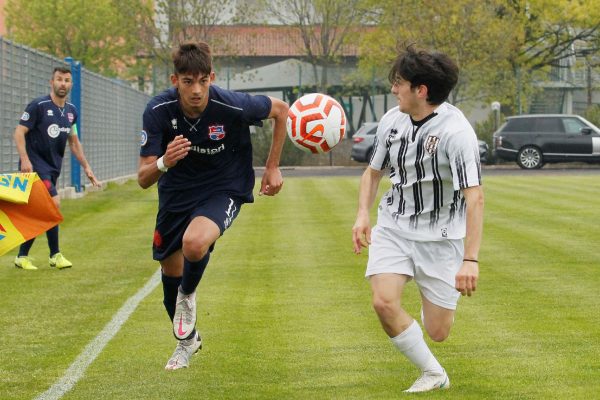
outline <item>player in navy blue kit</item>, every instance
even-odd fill
[[[76,125],[78,117],[77,109],[65,100],[72,86],[72,76],[69,69],[62,67],[55,67],[50,81],[51,89],[50,94],[33,100],[26,108],[14,133],[14,138],[20,159],[19,168],[21,172],[36,172],[47,187],[56,205],[60,207],[60,200],[55,186],[61,171],[62,163],[67,141],[71,151],[83,167],[86,175],[94,186],[100,185],[84,155],[83,148],[78,138]],[[60,269],[72,267],[72,263],[63,256],[59,249],[59,231],[58,225],[46,232],[50,252],[49,265]],[[28,270],[33,270],[37,269],[28,255],[35,239],[31,239],[20,246],[18,255],[15,260],[15,266]]]
[[[159,206],[153,243],[153,257],[161,263],[164,299],[163,303],[172,322],[174,334],[179,341],[165,368],[171,370],[188,367],[191,356],[201,348],[202,342],[196,327],[196,289],[207,265],[215,242],[231,224],[238,214],[243,203],[253,203],[254,175],[249,125],[261,125],[264,119],[274,119],[272,143],[261,184],[260,195],[276,196],[284,183],[278,166],[286,134],[287,104],[280,100],[265,96],[257,96],[224,90],[212,84],[215,78],[209,45],[202,42],[181,44],[173,53],[174,73],[171,77],[173,87],[153,98],[144,111],[138,179],[141,188],[147,188],[158,182]]]

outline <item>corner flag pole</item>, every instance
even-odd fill
[[[75,60],[71,57],[67,57],[63,60],[70,64],[71,74],[72,72],[73,84],[71,94],[71,100],[78,112],[77,131],[78,138],[81,140],[82,130],[82,117],[83,111],[81,105],[81,63]],[[71,183],[77,192],[81,192],[81,180],[80,165],[75,156],[71,153]]]

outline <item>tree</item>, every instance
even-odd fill
[[[516,53],[511,59],[522,66],[534,70],[543,68],[551,65],[558,66],[561,61],[575,56],[577,51],[574,45],[578,42],[597,42],[600,38],[600,0],[581,0],[577,1],[563,0],[507,0],[507,9],[516,16],[516,20],[520,22],[515,28],[519,30]]]
[[[266,12],[274,16],[280,23],[293,26],[298,29],[300,38],[299,48],[304,50],[306,58],[312,65],[315,78],[319,83],[317,91],[327,93],[329,68],[335,65],[342,54],[345,45],[349,44],[358,37],[359,27],[366,12],[363,6],[364,0],[268,0],[263,2]],[[321,76],[318,75],[318,67],[322,68]]]
[[[512,77],[504,72],[509,66],[507,61],[514,35],[509,24],[498,18],[496,5],[493,1],[471,0],[456,0],[452,2],[441,2],[433,0],[379,0],[372,3],[370,18],[379,27],[363,38],[361,48],[363,59],[361,63],[361,71],[365,74],[372,70],[376,70],[380,76],[387,73],[398,49],[413,43],[418,47],[445,52],[456,61],[461,71],[458,83],[450,98],[451,102],[465,106],[493,100],[505,100],[512,92]]]
[[[83,2],[75,2],[67,0],[8,0],[5,7],[6,21],[10,39],[40,50],[60,58],[70,56],[80,61],[89,70],[113,76],[117,75],[118,71],[135,62],[134,56],[139,49],[139,22],[150,13],[149,2],[142,0],[128,2],[125,8],[116,0],[99,0]]]
[[[422,47],[427,47],[447,53],[457,61],[461,70],[460,81],[450,97],[452,102],[463,105],[498,100],[514,110],[522,108],[522,99],[527,97],[535,90],[534,83],[548,78],[550,68],[564,69],[571,66],[580,43],[588,43],[587,51],[597,51],[600,26],[600,0],[456,0],[452,2],[441,2],[430,0],[375,0],[371,2],[371,21],[379,26],[377,31],[364,36],[362,49],[365,57],[362,63],[364,73],[375,68],[382,74],[389,67],[397,45],[415,42]]]
[[[164,77],[168,78],[171,71],[171,51],[179,43],[190,40],[201,40],[207,42],[213,47],[223,43],[216,43],[215,39],[211,37],[211,32],[215,26],[230,22],[235,15],[236,0],[154,0],[154,13],[147,15],[142,24],[144,53],[156,61],[164,73]]]
[[[567,71],[574,66],[576,55],[598,54],[600,39],[600,0],[581,0],[577,1],[563,0],[504,0],[499,16],[511,15],[517,40],[513,44],[514,51],[510,53],[508,60],[518,85],[515,100],[515,110],[520,112],[524,108],[522,92],[527,90],[535,79],[540,80],[547,79],[549,70],[553,68],[559,71]],[[580,46],[585,47],[586,54],[580,54]]]
[[[156,56],[170,64],[170,52],[174,46],[181,42],[191,40],[201,40],[211,43],[211,31],[215,26],[231,22],[235,9],[236,0],[156,0],[154,20],[149,22],[145,25],[148,33],[148,38],[152,40],[152,48]]]

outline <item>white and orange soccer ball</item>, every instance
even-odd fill
[[[342,140],[345,134],[346,128],[346,117],[343,109],[337,101],[328,95],[317,93],[313,93],[304,95],[295,101],[289,109],[287,121],[287,132],[293,144],[297,147],[305,151],[313,153],[325,153],[329,151]]]

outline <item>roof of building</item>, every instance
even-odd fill
[[[214,56],[220,57],[227,56],[279,57],[301,57],[306,55],[305,46],[303,42],[300,29],[292,26],[274,25],[220,25],[202,29],[204,30],[206,38],[202,38],[211,45]],[[339,55],[346,57],[356,57],[358,53],[358,46],[350,44],[344,44]],[[314,27],[315,37],[319,36],[320,27]]]

